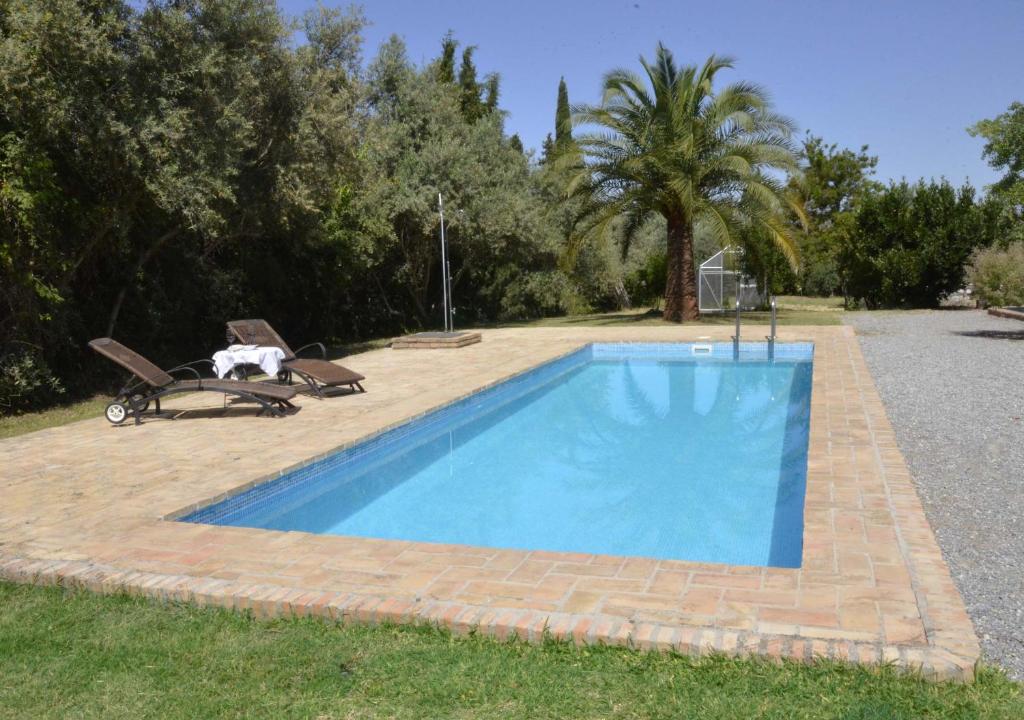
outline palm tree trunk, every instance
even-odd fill
[[[700,318],[693,255],[693,232],[692,223],[682,215],[667,216],[667,273],[665,297],[664,319],[673,322],[693,321]]]

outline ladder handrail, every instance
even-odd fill
[[[741,306],[739,298],[737,298],[735,306],[735,334],[733,337],[733,349],[734,359],[738,361],[739,355],[739,348],[741,329],[741,318],[740,314]]]

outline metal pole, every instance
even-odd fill
[[[446,243],[444,227],[443,200],[440,192],[438,196],[440,220],[441,256],[442,276],[443,298],[444,320],[445,324],[444,329],[447,333],[449,329],[449,300],[448,267],[446,253]]]
[[[450,332],[454,332],[454,325],[455,309],[453,303],[453,298],[451,284],[451,279],[450,264],[446,259],[446,267],[448,279],[448,287],[449,309],[450,316],[449,327]]]
[[[733,337],[734,351],[734,359],[738,360],[739,356],[740,330],[740,309],[741,307],[739,298],[737,298],[735,305],[735,333]]]
[[[771,319],[769,343],[769,359],[774,360],[774,347],[776,339],[777,317],[777,308],[775,296],[772,296],[770,304],[771,315]]]

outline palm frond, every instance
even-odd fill
[[[792,142],[795,124],[772,109],[768,92],[756,83],[737,81],[715,90],[718,73],[735,66],[731,57],[711,55],[702,65],[679,66],[670,51],[659,42],[652,60],[640,59],[642,74],[619,68],[604,75],[601,104],[573,106],[573,126],[585,130],[574,137],[578,153],[565,193],[581,203],[570,247],[604,232],[617,217],[622,219],[624,249],[628,249],[630,239],[651,213],[686,219],[723,245],[734,241],[742,230],[758,227],[769,235],[792,264],[797,262],[792,235],[791,217],[803,218],[801,201],[782,178],[799,172],[797,154]]]

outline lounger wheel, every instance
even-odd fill
[[[131,400],[137,405],[140,412],[143,412],[148,409],[149,405],[149,400],[144,399],[144,396],[140,395],[134,395]]]
[[[128,411],[125,405],[120,402],[111,402],[106,406],[104,414],[107,420],[114,425],[118,425],[124,422],[128,415]]]

